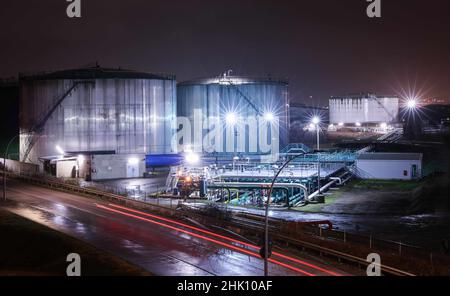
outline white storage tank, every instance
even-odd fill
[[[176,109],[176,83],[174,75],[163,75],[119,69],[100,68],[99,66],[86,68],[28,75],[20,75],[20,160],[38,163],[39,158],[64,154],[75,155],[117,154],[122,155],[135,155],[142,159],[149,154],[175,153],[171,141],[175,129]]]

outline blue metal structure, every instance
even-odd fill
[[[155,155],[146,155],[145,159],[146,167],[153,167],[172,166],[176,166],[181,164],[183,160],[183,156],[179,154],[157,154]]]

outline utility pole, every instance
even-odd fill
[[[3,171],[3,198],[6,203],[6,201],[6,164],[6,160],[8,153],[9,147],[11,144],[20,134],[18,134],[11,138],[6,147],[6,149],[4,153]]]
[[[273,188],[277,178],[283,169],[292,161],[298,157],[302,156],[306,153],[299,153],[288,160],[280,167],[278,171],[275,175],[273,179],[270,187],[268,193],[265,210],[265,223],[264,244],[264,275],[268,277],[268,268],[269,246],[269,228],[268,217],[269,205]],[[305,196],[306,199],[309,196]]]

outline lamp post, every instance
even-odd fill
[[[408,98],[408,99],[405,103],[406,111],[404,115],[403,116],[403,120],[405,121],[404,126],[404,135],[409,139],[415,139],[421,131],[422,127],[421,125],[420,114],[418,111],[419,110],[418,101],[415,97],[411,97],[413,98]]]
[[[269,189],[266,203],[265,214],[265,224],[264,245],[264,275],[268,277],[268,270],[269,240],[269,230],[268,217],[269,205],[273,188],[277,178],[283,169],[293,160],[300,156],[304,155],[304,153],[301,153],[294,156],[285,162],[279,169],[275,175],[271,183],[271,185]]]
[[[235,171],[235,167],[236,161],[238,161],[240,158],[238,156],[234,156],[233,159],[233,171]]]
[[[21,133],[17,134],[11,138],[6,147],[6,149],[4,153],[3,173],[3,198],[6,203],[6,160],[8,153],[9,147],[12,143],[20,134]]]
[[[312,119],[312,124],[315,126],[317,138],[317,151],[318,169],[318,195],[320,195],[320,154],[320,125],[320,119],[318,116],[314,116]]]
[[[319,139],[320,139],[319,134],[319,130],[320,118],[318,116],[314,116],[311,121],[314,126],[315,126],[317,135],[317,150],[321,149],[320,148],[320,146]]]

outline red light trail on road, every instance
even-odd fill
[[[170,219],[129,208],[109,203],[108,205],[117,208],[143,215],[165,221],[171,223],[194,230],[217,237],[223,239],[244,245],[245,246],[258,250],[259,250],[259,247],[255,245],[226,236],[222,235],[190,225]],[[310,263],[306,262],[302,260],[285,255],[278,252],[273,251],[272,254],[281,258],[295,262],[312,268],[334,276],[341,276],[341,274],[331,271]]]
[[[195,237],[214,243],[245,254],[258,258],[260,258],[259,254],[253,252],[230,244],[223,242],[189,231],[169,225],[156,221],[125,212],[124,212],[98,204],[94,204],[99,208],[109,211],[117,213],[123,215],[141,220],[167,228],[177,231],[182,232]],[[316,276],[313,274],[308,272],[301,269],[279,261],[269,258],[269,262],[279,265],[297,272],[309,276]]]

